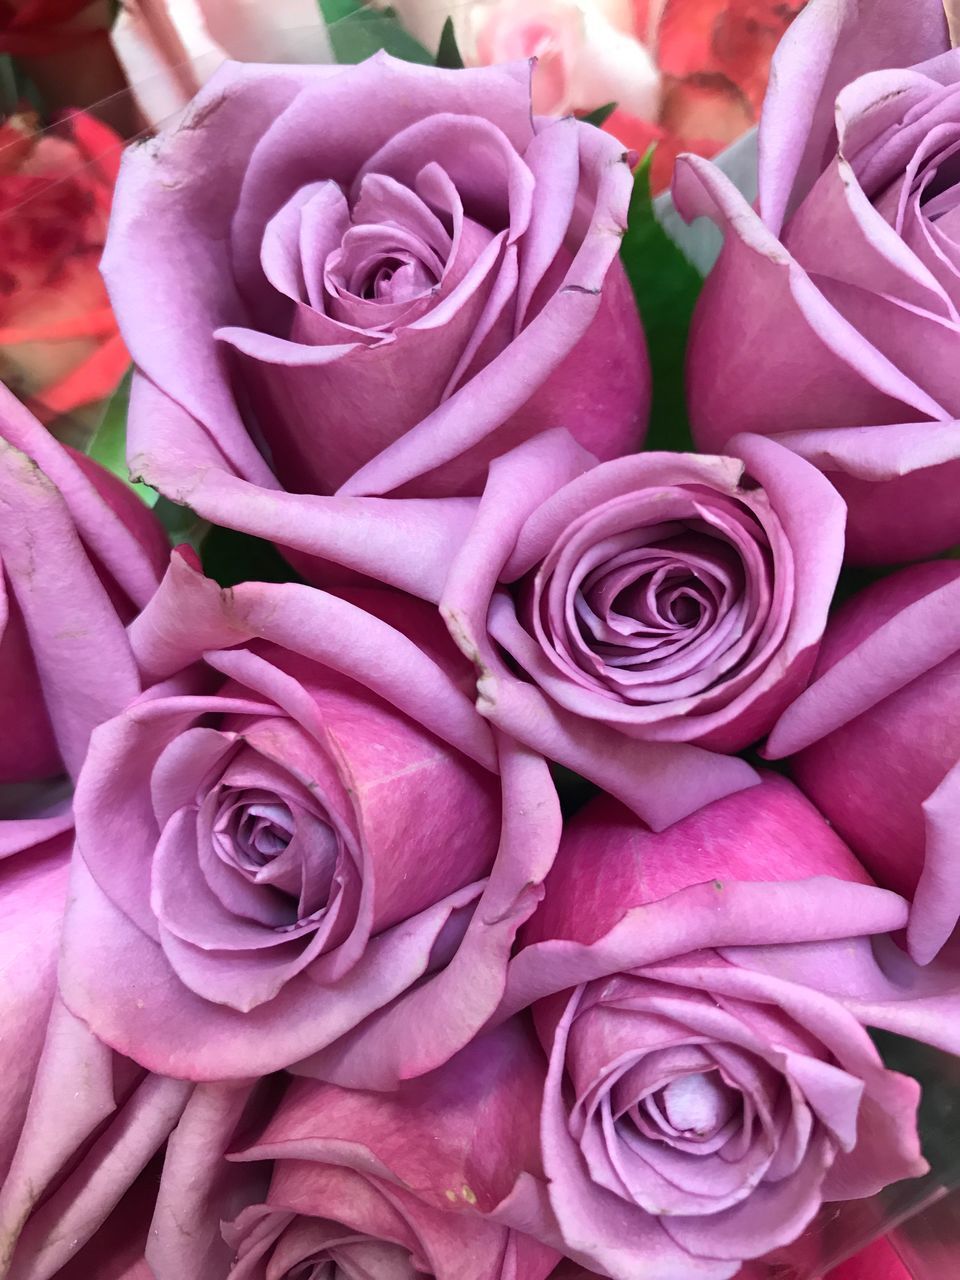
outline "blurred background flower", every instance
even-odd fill
[[[643,119],[656,118],[660,96],[660,77],[648,47],[633,35],[631,9],[617,0],[498,0],[472,5],[466,10],[465,55],[470,63],[486,65],[534,57],[538,59],[533,81],[535,109],[542,114],[559,115],[595,108],[615,101],[627,112]]]
[[[318,0],[124,0],[111,35],[114,50],[135,93],[141,111],[148,122],[155,125],[183,107],[225,59],[268,62],[332,62]]]
[[[36,113],[26,109],[0,119],[0,315],[0,378],[47,423],[103,399],[115,390],[129,363],[98,271],[122,145],[120,137],[102,122],[82,111],[62,116],[51,130],[42,131]]]
[[[656,191],[669,187],[675,156],[685,150],[712,157],[756,124],[768,80],[772,56],[783,33],[807,2],[801,0],[633,0],[637,31],[652,31],[651,46],[662,77],[659,111],[652,128],[641,118],[630,115],[625,103],[620,103],[606,126],[628,145],[642,151],[653,141],[658,143],[653,162],[652,181]]]
[[[103,119],[125,134],[136,128],[128,99],[116,96],[126,88],[126,80],[110,45],[109,31],[116,9],[111,0],[26,0],[0,0],[0,55],[12,55],[38,92],[47,111],[96,105]]]
[[[676,154],[686,149],[711,157],[756,124],[776,44],[806,0],[474,0],[464,5],[438,3],[434,0],[397,0],[393,6],[409,31],[429,49],[436,49],[445,18],[451,15],[461,52],[468,66],[537,57],[533,91],[537,109],[547,114],[588,113],[609,104],[616,104],[604,127],[641,154],[657,142],[651,177],[655,191],[668,187]]]

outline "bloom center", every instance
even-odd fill
[[[661,1112],[673,1130],[688,1138],[703,1138],[712,1136],[733,1118],[738,1105],[737,1093],[723,1082],[716,1071],[682,1075],[668,1084],[657,1095]]]
[[[260,802],[235,810],[234,824],[235,830],[234,845],[241,863],[248,867],[262,867],[267,861],[280,853],[288,846],[294,830],[294,818],[288,806],[282,802],[266,803]]]

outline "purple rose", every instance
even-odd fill
[[[64,1001],[101,1039],[154,1071],[200,1080],[248,1077],[302,1061],[300,1069],[386,1083],[433,1068],[473,1036],[499,1002],[515,931],[535,906],[559,836],[560,814],[545,762],[491,732],[461,688],[466,668],[432,609],[389,592],[367,592],[366,609],[300,584],[246,583],[224,592],[178,553],[158,594],[130,630],[138,661],[158,681],[182,672],[174,687],[160,686],[94,733],[76,794],[77,851],[60,978]],[[374,613],[398,619],[400,630]]]
[[[689,401],[697,444],[718,452],[741,430],[773,434],[823,470],[846,498],[850,512],[847,555],[856,562],[881,564],[931,556],[960,541],[960,427],[960,393],[955,372],[960,356],[960,193],[953,156],[960,120],[960,53],[951,49],[942,0],[811,0],[786,34],[776,55],[759,131],[759,199],[756,213],[717,168],[697,157],[682,158],[675,177],[675,199],[685,217],[710,215],[725,232],[725,248],[705,287],[693,323],[688,361]]]
[[[757,436],[737,439],[737,459],[648,452],[599,464],[563,431],[546,432],[493,462],[482,499],[452,501],[323,499],[324,538],[314,546],[324,557],[438,603],[454,639],[479,670],[479,709],[503,732],[590,779],[628,804],[652,826],[663,827],[712,799],[757,781],[745,761],[713,753],[738,750],[761,738],[804,686],[812,669],[843,554],[844,506],[833,488],[814,467],[781,446]]]
[[[504,1201],[518,1200],[518,1181],[539,1169],[536,1109],[528,1105],[542,1087],[543,1060],[525,1025],[514,1021],[475,1040],[443,1068],[388,1094],[347,1090],[308,1081],[295,1081],[265,1129],[239,1158],[276,1160],[267,1202],[247,1208],[224,1232],[237,1254],[229,1280],[256,1280],[304,1273],[400,1280],[547,1280],[559,1256],[553,1249],[492,1220]]]
[[[632,186],[628,155],[612,137],[580,121],[533,119],[527,64],[451,72],[377,56],[358,66],[276,67],[228,64],[204,87],[182,125],[128,154],[117,189],[104,270],[121,328],[141,375],[133,394],[129,437],[131,466],[170,497],[201,510],[200,479],[230,494],[228,523],[235,528],[284,509],[277,491],[444,494],[478,491],[488,461],[541,428],[562,424],[602,457],[637,448],[645,426],[650,386],[641,326],[618,254]]]
[[[533,1231],[559,1230],[566,1252],[616,1280],[631,1280],[641,1272],[652,1280],[727,1280],[742,1264],[798,1237],[825,1201],[863,1197],[924,1170],[916,1130],[917,1084],[886,1069],[860,1021],[842,1000],[822,993],[863,969],[856,938],[901,927],[907,912],[901,898],[870,885],[861,866],[792,784],[771,775],[756,787],[717,802],[657,835],[608,797],[588,805],[568,826],[540,908],[526,928],[512,968],[505,1009],[529,1004],[549,1060],[540,1131],[551,1213]],[[764,961],[783,970],[777,975],[761,971]]]
[[[921,964],[932,959],[952,935],[960,918],[960,869],[956,835],[960,809],[960,566],[954,560],[909,567],[866,588],[845,604],[828,625],[813,682],[783,716],[769,738],[767,753],[775,759],[790,755],[792,774],[881,884],[913,900],[907,937],[911,954]]]

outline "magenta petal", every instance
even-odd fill
[[[0,549],[5,575],[19,606],[59,748],[69,773],[77,775],[92,729],[131,701],[140,691],[139,678],[128,647],[122,623],[81,542],[76,524],[62,495],[29,457],[4,443],[0,463]]]
[[[243,1159],[322,1159],[395,1179],[438,1210],[473,1205],[481,1214],[490,1211],[510,1193],[521,1170],[537,1171],[537,1104],[545,1070],[542,1055],[524,1021],[512,1020],[477,1037],[445,1065],[426,1076],[401,1083],[393,1092],[357,1091],[306,1080],[295,1081],[266,1128],[243,1154]],[[486,1132],[478,1131],[475,1118],[482,1107],[489,1118]],[[456,1202],[446,1193],[455,1187]]]
[[[81,540],[135,606],[142,606],[152,593],[170,552],[162,527],[142,503],[124,484],[90,459],[61,445],[5,387],[0,389],[0,437],[31,459],[60,493],[69,510]]]
[[[163,587],[132,628],[132,638],[140,663],[155,675],[170,674],[200,657],[205,650],[229,646],[259,636],[366,682],[371,689],[482,764],[491,765],[494,756],[489,731],[477,720],[470,702],[438,666],[402,634],[342,599],[296,584],[245,583],[230,592],[230,611],[225,613],[220,590],[179,556],[174,556]],[[195,621],[189,638],[185,639],[176,620],[188,606]],[[280,598],[286,602],[285,608],[276,608]]]
[[[738,430],[764,431],[774,412],[781,414],[775,420],[796,430],[808,426],[846,426],[851,412],[858,423],[903,421],[904,405],[935,420],[950,417],[946,410],[879,352],[832,305],[725,176],[707,161],[688,155],[677,166],[673,194],[685,217],[710,216],[729,229],[725,249],[705,288],[691,335],[690,389],[695,435],[700,447],[721,448]],[[722,298],[736,280],[739,307],[761,328],[763,315],[776,313],[777,319],[770,329],[777,346],[758,381],[754,368],[749,375],[738,365],[744,354],[743,333],[724,326]],[[797,391],[783,370],[802,376],[811,393],[803,405],[803,419],[780,402]],[[829,406],[823,402],[821,378],[830,382]]]
[[[923,867],[915,892],[907,936],[910,952],[919,964],[926,963],[933,959],[952,934],[960,917],[960,896],[955,842],[960,805],[960,764],[956,764],[923,805],[925,824],[925,853]]]
[[[772,731],[766,749],[771,758],[791,755],[839,728],[953,655],[960,647],[960,575],[907,606],[864,639],[853,653],[841,657],[792,704]]]
[[[596,783],[623,802],[658,831],[713,800],[752,787],[759,778],[747,761],[714,753],[685,743],[649,743],[629,738],[610,727],[585,720],[554,706],[536,687],[517,679],[500,661],[495,668],[486,670],[478,682],[478,709],[503,732]]]

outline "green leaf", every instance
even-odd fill
[[[599,107],[594,110],[579,117],[584,122],[593,125],[598,128],[602,127],[617,108],[617,102],[611,102]]]
[[[16,111],[19,101],[19,91],[15,68],[10,55],[4,54],[0,56],[0,117],[12,114]]]
[[[402,27],[392,9],[374,10],[356,0],[318,0],[325,21],[336,61],[341,64],[353,64],[361,62],[379,51],[384,51],[400,59],[425,65],[434,65],[434,57]]]
[[[200,546],[200,554],[204,573],[223,587],[230,587],[245,581],[279,582],[304,581],[284,559],[272,544],[257,537],[215,525],[209,529]]]
[[[691,316],[704,280],[664,231],[655,215],[650,184],[651,149],[636,170],[626,232],[621,247],[621,257],[636,299],[646,334],[653,378],[653,403],[646,449],[690,451],[694,450],[687,413],[684,380],[684,362]]]
[[[134,490],[149,507],[156,505],[158,494],[146,484],[131,481],[126,459],[126,428],[132,371],[128,372],[108,404],[99,427],[87,448],[88,455]]]
[[[463,69],[465,65],[461,54],[458,45],[452,17],[448,15],[444,22],[435,63],[436,67],[455,70]]]
[[[890,574],[897,571],[900,566],[860,566],[845,564],[840,571],[831,607],[832,610],[836,610],[853,596]]]
[[[172,546],[178,546],[186,542],[198,552],[211,526],[188,507],[171,501],[160,495],[154,507],[154,512],[166,531]]]
[[[552,762],[550,770],[558,795],[564,820],[568,820],[574,815],[599,793],[598,788],[587,780],[564,766]]]

